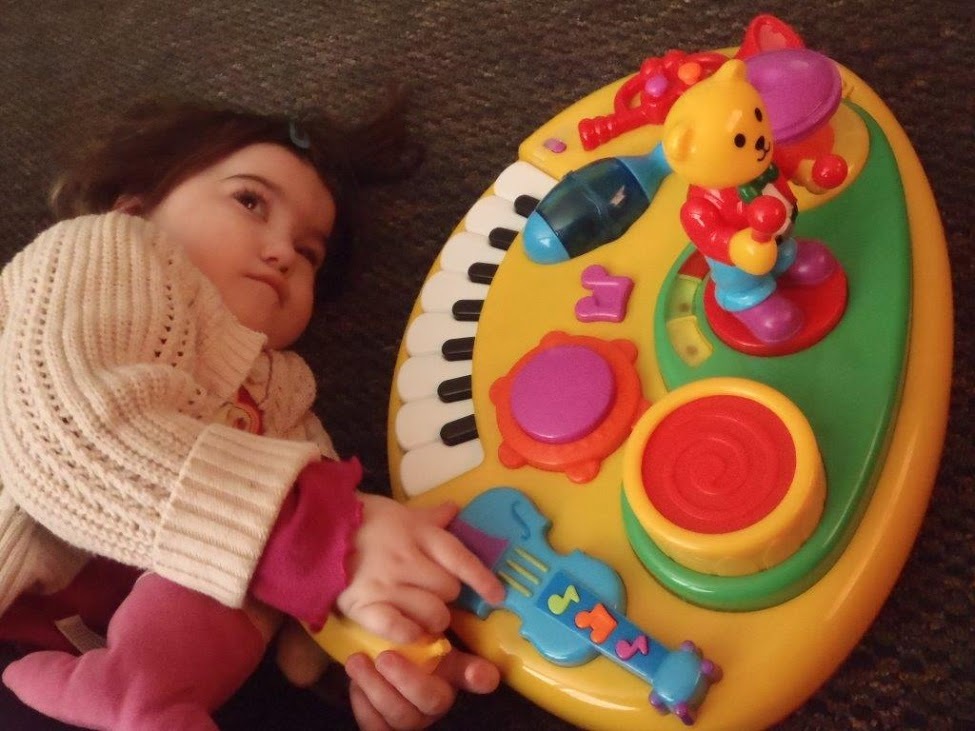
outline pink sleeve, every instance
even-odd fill
[[[345,562],[353,547],[353,538],[361,522],[362,507],[355,490],[362,477],[362,467],[356,458],[341,462],[325,459],[310,464],[302,470],[282,507],[250,584],[250,592],[256,599],[308,623],[316,631],[322,626],[334,601],[347,584]]]

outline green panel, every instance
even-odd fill
[[[849,281],[849,302],[843,319],[825,339],[804,351],[787,356],[767,358],[749,356],[730,349],[713,334],[703,314],[702,286],[694,297],[700,329],[714,349],[709,358],[694,366],[678,357],[666,335],[666,310],[674,294],[666,284],[661,292],[656,312],[657,354],[664,380],[669,390],[708,377],[735,376],[762,382],[784,393],[802,410],[815,432],[826,470],[828,495],[822,519],[813,535],[793,556],[773,568],[752,576],[720,577],[688,570],[670,559],[646,536],[623,496],[624,520],[631,544],[649,571],[665,586],[692,603],[724,610],[753,610],[784,602],[805,590],[826,573],[848,544],[869,502],[896,413],[910,327],[911,273],[911,246],[906,206],[895,157],[878,124],[863,110],[851,104],[867,124],[871,148],[863,171],[844,193],[823,206],[798,216],[796,236],[823,239],[842,263]],[[667,283],[678,282],[677,271],[693,250],[691,246],[669,273]]]

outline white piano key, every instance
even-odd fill
[[[527,219],[515,213],[512,201],[493,195],[481,197],[469,210],[464,221],[465,228],[469,231],[487,236],[494,229],[500,227],[521,232]]]
[[[412,357],[403,362],[397,374],[396,382],[398,397],[404,402],[437,396],[437,389],[441,382],[471,374],[471,361],[447,361],[440,354]]]
[[[494,194],[513,202],[521,195],[529,195],[539,200],[543,199],[558,181],[554,178],[527,162],[523,161],[517,161],[505,169],[494,183]]]
[[[435,397],[408,402],[402,405],[395,418],[395,433],[400,447],[405,450],[410,450],[434,441],[440,441],[440,430],[445,424],[474,413],[473,401],[469,399],[446,403]]]
[[[427,279],[421,290],[420,301],[422,309],[426,312],[445,312],[450,313],[454,304],[460,300],[485,300],[488,290],[488,285],[473,282],[464,274],[442,270],[437,272]]]
[[[405,453],[400,464],[400,481],[406,495],[412,497],[428,491],[475,468],[484,461],[484,450],[480,439],[474,439],[455,446],[447,446],[438,441],[430,443]]]
[[[475,337],[478,322],[455,320],[449,313],[437,312],[424,312],[415,318],[408,328],[405,338],[407,353],[411,356],[415,356],[440,353],[443,343],[448,339]]]
[[[457,272],[466,275],[471,265],[475,263],[500,264],[506,252],[502,249],[491,246],[487,236],[467,231],[462,231],[449,238],[441,251],[440,264],[442,269]]]

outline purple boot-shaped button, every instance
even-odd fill
[[[835,257],[826,245],[820,241],[812,239],[798,239],[795,262],[782,274],[791,283],[801,286],[814,286],[826,280],[836,270],[839,265]]]
[[[799,308],[777,291],[760,303],[748,309],[732,313],[741,323],[745,325],[754,336],[765,343],[780,343],[788,340],[799,332],[803,324],[803,316]]]

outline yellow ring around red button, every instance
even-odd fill
[[[626,445],[623,462],[623,487],[629,504],[645,532],[666,555],[689,569],[722,576],[741,576],[768,569],[792,555],[813,532],[821,517],[826,495],[825,472],[813,430],[799,408],[778,391],[757,382],[733,378],[713,378],[692,383],[674,390],[654,405],[636,423]]]

